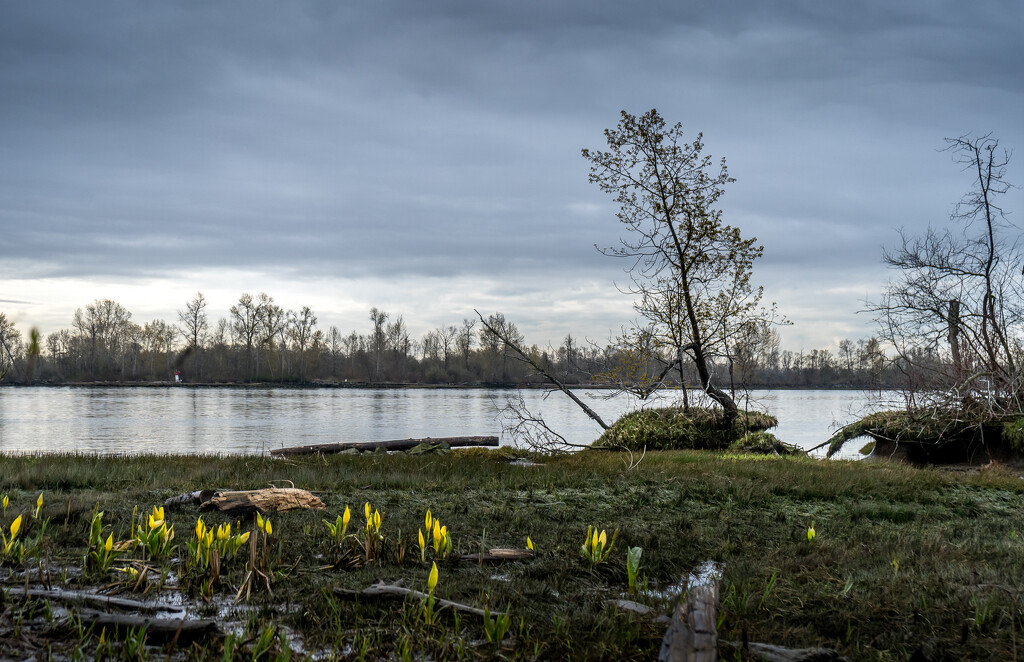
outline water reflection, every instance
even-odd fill
[[[512,391],[485,389],[331,389],[317,390],[266,388],[112,388],[32,387],[24,388],[0,388],[0,452],[199,453],[261,453],[273,448],[303,444],[467,435],[501,435],[499,411]],[[775,413],[781,421],[776,433],[780,439],[808,448],[823,442],[838,425],[852,420],[866,412],[878,395],[867,391],[838,391],[794,390],[753,392],[749,404]],[[602,431],[566,397],[533,389],[522,394],[528,406],[573,443],[590,443]],[[635,400],[579,390],[577,394],[608,422],[639,406]],[[672,402],[676,397],[670,393],[661,397],[656,404]]]

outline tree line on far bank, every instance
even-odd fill
[[[0,312],[0,380],[7,383],[144,382],[173,382],[175,370],[189,383],[323,383],[516,385],[545,382],[530,367],[513,355],[502,341],[476,320],[467,318],[456,324],[445,324],[413,338],[404,318],[372,307],[364,331],[342,332],[338,327],[320,328],[316,314],[308,307],[287,311],[266,294],[243,294],[225,316],[211,322],[205,297],[198,292],[179,312],[175,323],[159,319],[137,324],[128,308],[110,299],[96,300],[73,313],[71,326],[33,340],[31,332],[24,333]],[[878,387],[893,383],[898,373],[885,357],[880,341],[874,338],[841,341],[837,351],[818,349],[797,352],[779,349],[779,334],[769,329],[758,337],[734,344],[733,354],[714,363],[715,378],[724,388],[758,386]],[[662,370],[668,352],[651,345],[639,357],[634,348],[583,341],[568,333],[557,347],[527,346],[515,323],[496,312],[487,318],[489,325],[521,345],[535,360],[569,384],[612,385],[627,367],[631,373],[654,377]],[[698,377],[688,366],[682,375],[690,387],[699,384]],[[672,373],[665,383],[678,386],[679,373]]]

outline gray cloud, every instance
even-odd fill
[[[515,280],[518,274],[546,274],[555,290],[570,277],[621,278],[620,267],[595,253],[592,245],[614,245],[620,231],[610,201],[588,184],[579,148],[598,146],[622,107],[637,113],[652,107],[704,134],[711,153],[726,156],[737,179],[724,200],[727,217],[766,245],[762,269],[770,282],[850,283],[875,268],[879,287],[886,277],[877,256],[899,228],[942,222],[968,182],[938,149],[943,136],[993,130],[1009,146],[1024,144],[1018,112],[1024,92],[1018,35],[1024,11],[1017,3],[743,3],[736,5],[659,2],[636,6],[610,2],[422,3],[396,1],[367,4],[314,2],[178,3],[8,3],[0,33],[0,279],[173,277],[199,269],[272,270],[339,278],[474,277]],[[856,301],[822,298],[818,313],[847,329]],[[817,330],[808,342],[832,342]]]

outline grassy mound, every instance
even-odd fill
[[[741,411],[733,426],[727,426],[724,421],[723,412],[717,409],[691,407],[687,412],[678,407],[644,409],[625,415],[614,423],[592,446],[603,448],[618,447],[634,450],[679,450],[683,449],[714,450],[724,449],[748,432],[758,432],[777,426],[777,419],[769,414],[753,411]]]
[[[828,457],[832,456],[840,450],[846,442],[866,435],[876,441],[876,448],[890,449],[898,444],[910,449],[910,458],[925,461],[963,461],[983,450],[986,457],[995,455],[1001,458],[1018,457],[1024,454],[1024,417],[1016,416],[994,417],[988,420],[977,420],[954,409],[931,408],[916,410],[885,411],[873,413],[838,430],[829,440]]]

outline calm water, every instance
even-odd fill
[[[512,442],[503,432],[499,411],[512,391],[476,389],[366,389],[120,388],[0,387],[0,452],[28,453],[49,452],[245,454],[262,453],[270,449],[303,444],[469,435],[501,435],[503,444]],[[791,390],[787,391],[754,391],[749,401],[752,407],[766,409],[780,418],[776,434],[781,439],[808,449],[824,441],[838,425],[850,421],[869,410],[878,393],[863,391]],[[588,443],[600,435],[600,428],[562,394],[533,390],[522,393],[528,406],[572,442]],[[610,399],[585,389],[576,392],[609,423],[621,414],[637,408],[637,402],[622,396]]]

